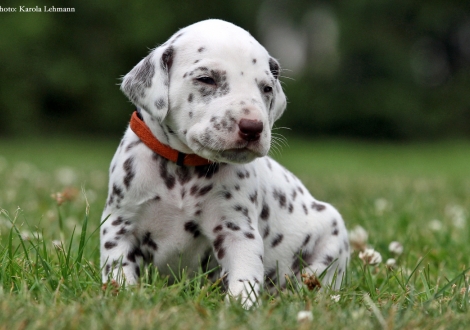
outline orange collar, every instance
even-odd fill
[[[130,126],[132,130],[146,146],[159,155],[175,163],[180,166],[194,166],[207,165],[212,164],[212,162],[195,154],[190,154],[188,155],[178,151],[168,146],[163,144],[157,140],[143,120],[138,115],[137,110],[132,115],[130,123]]]

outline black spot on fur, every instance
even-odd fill
[[[213,243],[214,249],[217,254],[218,259],[222,259],[224,257],[225,253],[223,246],[222,246],[225,239],[225,236],[223,235],[218,235],[214,241]]]
[[[258,193],[256,190],[254,193],[249,196],[251,202],[255,204],[259,203],[258,202]]]
[[[188,167],[184,166],[178,166],[176,170],[176,175],[179,183],[182,185],[186,184],[191,179],[191,175],[190,170]]]
[[[282,242],[283,238],[283,234],[278,234],[273,240],[271,244],[272,249],[273,248],[280,244]]]
[[[213,186],[214,185],[211,184],[207,185],[201,188],[198,193],[198,196],[203,196],[209,192],[213,187]]]
[[[240,230],[240,227],[232,222],[227,222],[226,225],[227,228],[233,230],[233,231],[237,231]]]
[[[311,236],[309,233],[305,238],[302,244],[302,247],[305,247],[309,242],[311,238]]]
[[[115,242],[108,241],[107,243],[106,241],[104,245],[105,249],[111,249],[117,246],[117,243]]]
[[[284,177],[286,181],[286,182],[290,183],[290,182],[286,174],[284,172]]]
[[[286,206],[286,197],[285,193],[279,190],[275,189],[273,192],[273,198],[279,202],[279,207],[281,208],[285,208]]]
[[[337,228],[335,228],[332,233],[333,236],[337,236],[339,232]]]
[[[223,247],[219,249],[217,253],[217,255],[218,259],[222,259],[225,255],[225,250]]]
[[[123,235],[127,233],[127,229],[124,227],[122,227],[117,233],[116,231],[116,235]]]
[[[293,273],[297,275],[301,270],[302,269],[306,267],[310,264],[312,260],[313,254],[306,251],[300,250],[294,254],[294,260],[291,266],[291,269]]]
[[[308,215],[308,210],[305,204],[303,203],[302,202],[302,207],[306,215]]]
[[[179,38],[183,35],[185,34],[182,32],[180,33],[172,40],[171,44],[172,44]]]
[[[111,267],[108,263],[105,267],[105,276],[106,276],[110,273],[110,269]]]
[[[205,47],[200,47],[198,50],[198,52],[203,52],[205,49]]]
[[[328,266],[333,262],[334,258],[332,256],[326,255],[323,261],[321,262],[325,265]]]
[[[128,189],[131,183],[131,182],[135,175],[133,167],[133,161],[134,161],[133,157],[129,157],[124,163],[123,166],[124,172],[125,170],[124,184],[127,189]]]
[[[117,226],[121,224],[123,221],[124,220],[120,217],[119,217],[111,223],[113,226]]]
[[[225,239],[225,236],[223,235],[218,235],[214,241],[213,245],[215,250],[217,250],[221,248],[223,243]]]
[[[138,247],[136,247],[128,253],[127,258],[128,260],[132,262],[136,262],[136,257],[142,257],[143,259],[143,254],[140,248]]]
[[[262,211],[261,212],[260,217],[261,219],[266,221],[266,219],[267,221],[270,215],[270,210],[267,204],[265,203],[263,203]]]
[[[292,213],[294,209],[294,207],[292,203],[289,203],[288,210],[289,213]]]
[[[211,164],[209,165],[195,166],[194,168],[196,173],[199,179],[200,178],[205,177],[206,179],[210,179],[216,174],[219,172],[220,165],[218,164]]]
[[[253,59],[252,62],[254,64],[258,63],[257,62],[257,59]]]
[[[266,270],[265,273],[265,282],[267,287],[270,288],[276,286],[276,280],[277,268],[272,268],[274,269]]]
[[[197,185],[193,185],[190,189],[190,195],[194,196],[195,195],[196,195],[199,189],[199,186]]]
[[[240,186],[237,184],[234,186],[235,190],[239,191],[240,190]]]
[[[173,47],[171,46],[170,46],[163,52],[162,56],[160,64],[161,64],[161,67],[163,70],[168,72],[170,69],[173,63],[173,57],[175,52]]]
[[[156,100],[154,104],[157,109],[160,110],[161,110],[166,107],[166,101],[162,98],[160,98]]]
[[[226,191],[222,194],[224,194],[225,199],[229,199],[233,196],[232,195],[229,191]]]
[[[140,267],[139,265],[138,265],[136,265],[134,270],[137,277],[140,277],[140,272],[141,274]]]
[[[152,61],[152,55],[148,55],[143,61],[141,65],[137,65],[129,74],[129,78],[124,81],[122,88],[131,99],[135,102],[140,98],[145,96],[145,89],[150,88],[152,84],[152,79],[155,73],[155,69],[154,65]]]
[[[292,199],[294,202],[297,196],[297,192],[294,188],[293,190],[292,193]]]
[[[244,236],[248,238],[249,239],[255,239],[255,238],[254,234],[248,232],[244,232]]]
[[[193,100],[193,95],[194,94],[190,93],[187,100],[188,100],[188,101],[190,104]]]
[[[134,141],[130,143],[127,146],[125,151],[127,152],[129,151],[135,146],[143,142],[140,141],[142,140],[137,140],[135,141]]]
[[[185,223],[184,226],[185,231],[189,232],[190,233],[196,238],[200,235],[200,232],[198,224],[194,221],[189,221]]]
[[[151,237],[151,233],[147,231],[142,240],[142,245],[146,245],[150,247],[154,250],[157,250],[158,247],[154,240]]]
[[[175,185],[175,178],[173,175],[169,174],[167,168],[168,160],[164,159],[162,159],[160,163],[159,169],[161,178],[163,179],[166,186],[170,191]]]
[[[248,208],[240,205],[238,204],[234,206],[235,211],[240,212],[245,216],[248,216]]]
[[[264,239],[269,236],[270,232],[270,227],[268,226],[266,226],[264,230],[263,236],[263,240]]]
[[[223,229],[222,225],[216,225],[218,226],[214,227],[213,232],[215,233],[221,231]]]
[[[326,206],[324,204],[318,203],[314,201],[311,204],[311,208],[319,212],[320,212],[326,209]]]

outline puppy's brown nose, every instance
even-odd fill
[[[246,119],[241,119],[238,125],[239,127],[239,136],[246,141],[250,142],[259,140],[260,136],[260,134],[263,130],[263,124],[261,121]]]

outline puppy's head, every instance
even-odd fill
[[[189,26],[179,31],[164,44],[155,49],[124,77],[121,88],[133,103],[147,112],[155,120],[147,125],[157,125],[166,130],[198,155],[216,162],[245,163],[268,153],[271,140],[271,129],[274,123],[282,114],[286,106],[286,99],[279,81],[280,67],[277,61],[246,31],[232,24],[219,20],[207,20]]]

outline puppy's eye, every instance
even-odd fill
[[[215,80],[210,77],[203,76],[201,77],[196,78],[196,80],[205,84],[210,85],[216,85]]]
[[[274,89],[270,86],[266,85],[265,87],[264,85],[263,92],[266,93],[271,93],[273,90]]]

